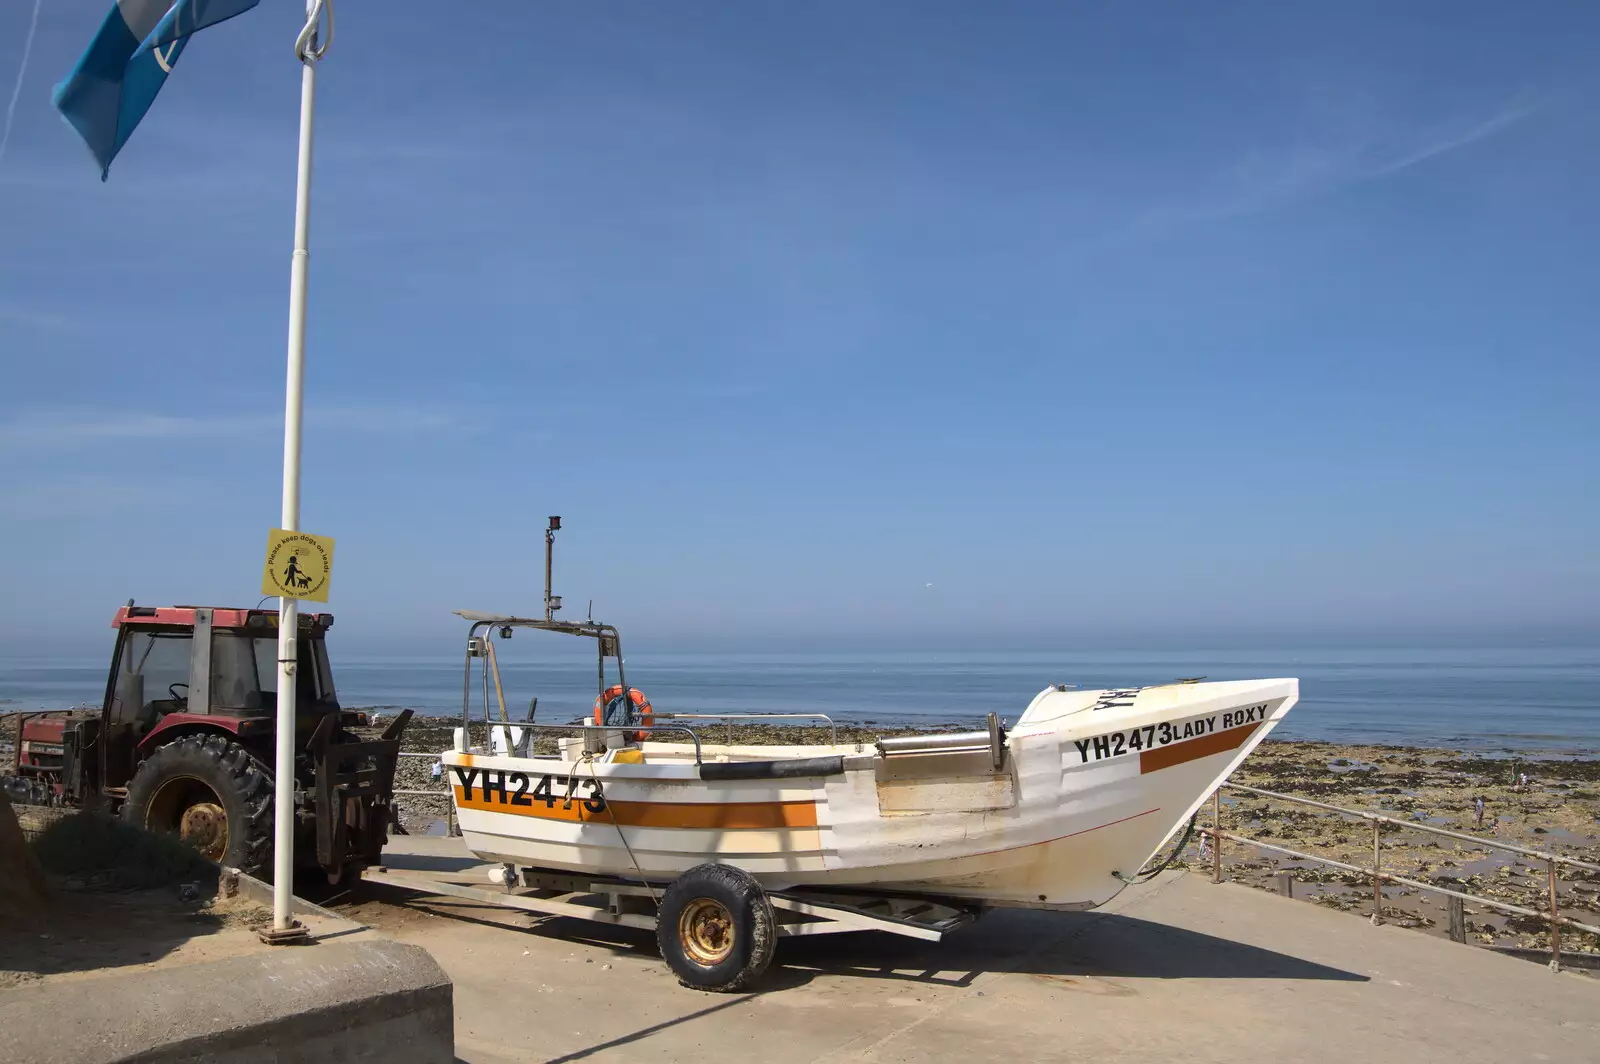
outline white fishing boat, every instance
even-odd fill
[[[544,619],[459,611],[470,623],[462,726],[443,760],[461,833],[473,853],[502,867],[499,882],[533,891],[514,904],[544,911],[569,911],[550,898],[600,891],[617,923],[630,915],[656,928],[664,955],[685,982],[712,990],[742,988],[766,965],[775,936],[870,927],[936,937],[991,906],[1081,910],[1103,905],[1130,883],[1297,702],[1297,679],[1173,683],[1105,691],[1047,686],[1009,726],[991,712],[984,729],[841,744],[834,739],[798,746],[733,746],[704,744],[694,729],[703,720],[762,714],[658,713],[625,676],[619,634],[611,625],[553,620],[558,603],[547,589]],[[594,717],[576,725],[510,720],[493,643],[521,628],[592,638],[599,647]],[[471,709],[474,663],[482,667],[483,715],[475,719]],[[533,742],[557,735],[556,750],[536,756]]]
[[[1109,691],[1043,690],[1010,728],[881,740],[872,745],[714,746],[693,741],[637,741],[633,728],[594,728],[591,741],[565,740],[561,754],[541,757],[456,750],[444,754],[462,834],[475,854],[507,864],[665,882],[706,861],[736,865],[769,890],[839,886],[925,893],[998,905],[1088,910],[1113,898],[1297,701],[1297,680],[1171,684]],[[487,622],[498,627],[526,625],[522,618],[494,617]]]

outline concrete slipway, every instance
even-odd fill
[[[1239,886],[1168,872],[1092,914],[998,911],[938,945],[873,933],[784,940],[759,994],[717,997],[681,988],[656,955],[650,934],[371,886],[346,912],[399,940],[427,949],[454,981],[457,1059],[475,1064],[529,1061],[758,1060],[764,1062],[1005,1060],[1298,1062],[1303,1061],[1600,1062],[1600,979],[1547,968]],[[486,886],[484,871],[453,839],[394,839],[389,863]]]

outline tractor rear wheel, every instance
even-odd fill
[[[220,735],[186,735],[158,748],[137,770],[129,786],[122,812],[123,820],[157,834],[176,835],[209,859],[256,876],[269,871],[273,830],[273,787],[270,772],[242,746]]]

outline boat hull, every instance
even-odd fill
[[[1092,692],[1049,689],[1038,696],[1008,734],[1002,765],[996,766],[987,750],[884,757],[871,747],[705,748],[707,763],[838,757],[843,770],[796,778],[705,779],[686,744],[646,744],[642,765],[491,756],[467,752],[445,753],[460,825],[470,850],[489,860],[586,874],[665,881],[707,860],[739,865],[772,890],[833,886],[936,895],[999,905],[1081,909],[1103,904],[1115,895],[1293,706],[1299,693],[1295,680],[1262,680]]]

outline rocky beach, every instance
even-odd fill
[[[1458,832],[1484,840],[1481,845],[1388,824],[1380,835],[1384,871],[1539,911],[1548,911],[1547,862],[1490,847],[1496,841],[1600,865],[1600,761],[1589,759],[1487,757],[1440,749],[1268,740],[1237,770],[1230,782]],[[1359,867],[1371,867],[1373,828],[1366,820],[1223,788],[1222,830]],[[1223,876],[1266,890],[1281,890],[1280,875],[1290,873],[1295,896],[1348,911],[1370,915],[1373,903],[1372,877],[1292,858],[1247,844],[1223,842]],[[1464,910],[1469,941],[1497,947],[1549,949],[1548,924],[1542,919],[1503,913],[1467,902]],[[1383,920],[1441,935],[1448,934],[1446,897],[1400,885],[1384,885]],[[1568,867],[1557,872],[1560,913],[1593,925],[1600,924],[1600,874]],[[1600,953],[1600,937],[1564,929],[1562,951]],[[1212,863],[1193,841],[1180,860],[1193,870],[1209,873]],[[1201,810],[1200,826],[1211,824],[1211,805]],[[1485,805],[1480,827],[1476,805],[1479,797]]]
[[[1492,849],[1486,843],[1497,841],[1600,864],[1600,760],[1547,757],[1491,757],[1442,749],[1268,740],[1241,766],[1230,782],[1460,832],[1485,841],[1480,845],[1387,824],[1381,836],[1384,871],[1546,912],[1548,883],[1545,862]],[[1372,827],[1368,821],[1224,788],[1221,828],[1249,838],[1361,867],[1372,866]],[[1266,890],[1281,891],[1281,874],[1291,873],[1295,898],[1368,915],[1373,904],[1372,877],[1288,857],[1247,844],[1223,842],[1223,877]],[[1546,922],[1466,903],[1468,940],[1495,947],[1548,949]],[[1384,921],[1440,935],[1448,934],[1445,897],[1409,887],[1384,885]],[[704,744],[784,744],[827,742],[824,728],[742,723],[695,727]],[[1600,874],[1568,869],[1559,874],[1558,899],[1562,914],[1600,925]],[[447,798],[399,798],[402,825],[411,833],[444,832]],[[405,750],[433,754],[450,747],[454,718],[416,717],[407,730]],[[840,723],[840,742],[869,744],[879,737],[980,726],[973,721],[919,728]],[[399,789],[442,790],[429,758],[401,759],[396,785]],[[1209,875],[1213,863],[1197,831],[1173,866]],[[1600,938],[1568,929],[1562,934],[1562,951],[1600,953]],[[1210,826],[1212,804],[1207,803],[1197,820],[1200,828]],[[1482,797],[1485,813],[1479,827],[1475,800]]]

